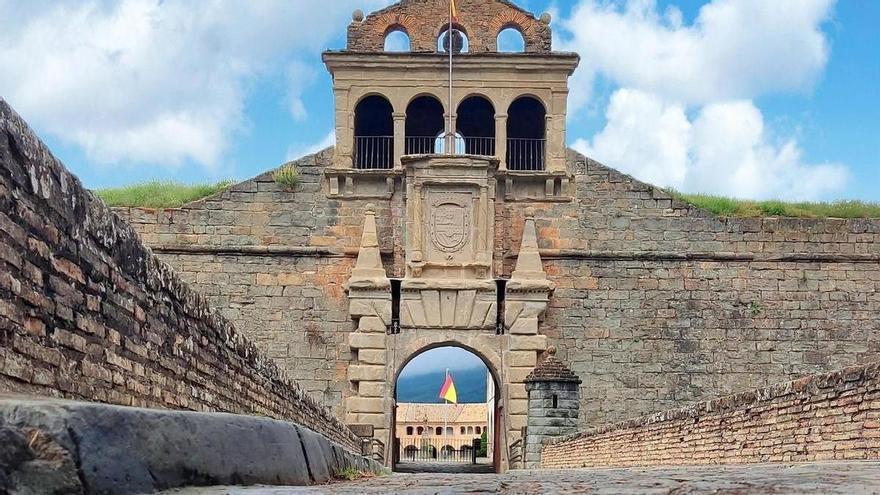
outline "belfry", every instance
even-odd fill
[[[448,344],[465,347],[483,358],[497,382],[495,452],[496,469],[504,469],[509,445],[519,440],[526,422],[527,398],[524,380],[548,345],[538,329],[553,287],[542,270],[534,222],[522,202],[569,202],[571,175],[566,166],[565,131],[568,79],[580,61],[577,55],[551,52],[550,14],[537,18],[505,1],[458,0],[456,20],[450,25],[447,0],[407,0],[367,16],[354,12],[346,50],[325,52],[323,58],[333,77],[337,143],[331,167],[324,170],[327,195],[342,202],[367,199],[373,202],[367,213],[358,263],[348,284],[351,317],[357,321],[357,331],[350,335],[350,345],[358,357],[348,371],[352,394],[345,400],[345,420],[351,424],[368,424],[382,443],[392,445],[395,376],[410,357],[429,347]],[[518,211],[523,233],[516,268],[510,281],[496,278],[503,270],[496,218],[506,210]],[[403,247],[392,255],[404,264],[394,283],[382,274],[383,263],[376,244],[374,207],[378,204],[393,239]],[[522,35],[523,53],[499,53],[496,46],[500,32],[509,28]],[[400,32],[409,40],[409,51],[385,51],[387,37]]]

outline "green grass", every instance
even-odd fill
[[[224,181],[213,184],[196,184],[190,185],[172,182],[151,181],[118,188],[101,189],[94,192],[109,206],[114,207],[172,208],[176,208],[197,200],[213,195],[230,187],[234,183],[230,181]]]
[[[880,203],[874,203],[859,201],[817,202],[787,202],[776,200],[761,201],[743,200],[725,197],[700,194],[685,194],[670,190],[670,194],[678,200],[688,203],[717,215],[731,217],[784,217],[807,218],[880,218]]]

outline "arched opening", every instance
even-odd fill
[[[463,152],[467,154],[486,156],[495,156],[495,108],[489,100],[481,96],[472,96],[465,99],[458,107],[456,127],[457,133],[463,136]]]
[[[492,473],[499,467],[501,454],[497,441],[501,432],[499,406],[495,400],[498,383],[496,372],[489,367],[485,359],[469,349],[455,345],[439,345],[421,350],[408,359],[397,372],[394,389],[395,405],[393,450],[394,456],[393,470],[400,472],[443,472]],[[432,434],[416,438],[416,449],[406,448],[412,441],[403,437],[410,427],[418,430],[419,424]],[[490,425],[485,440],[474,431],[477,424]]]
[[[360,169],[389,169],[393,167],[394,148],[392,106],[386,98],[380,95],[371,95],[362,99],[355,108],[355,140],[353,152],[354,167]]]
[[[442,141],[445,131],[444,108],[441,102],[433,96],[423,95],[412,100],[407,107],[406,113],[405,136],[405,155],[431,154],[438,153],[438,138]]]
[[[452,28],[452,49],[454,54],[465,53],[469,53],[469,41],[467,33],[460,25],[453,23]],[[438,34],[437,52],[442,53],[449,53],[450,45],[448,40],[450,32],[449,28],[449,24],[444,24]]]
[[[411,41],[409,36],[405,30],[400,26],[392,26],[386,33],[385,37],[384,52],[407,52],[411,51]]]
[[[497,37],[497,51],[504,53],[524,53],[526,50],[525,38],[519,29],[513,26],[504,28],[500,31]]]
[[[537,171],[545,169],[546,138],[546,110],[542,102],[532,96],[524,96],[515,100],[510,106],[508,112],[507,133],[508,137],[507,150],[507,169],[517,171]]]
[[[414,431],[412,426],[410,426],[406,428],[406,435],[408,436],[412,436]]]

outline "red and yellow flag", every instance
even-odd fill
[[[451,376],[447,370],[446,378],[445,382],[440,392],[440,398],[457,405],[457,394],[455,386]]]
[[[455,0],[450,0],[451,4],[451,9],[450,7],[451,14],[453,21],[458,22],[458,13],[456,4]]]

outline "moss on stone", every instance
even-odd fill
[[[733,217],[785,217],[808,218],[880,218],[880,203],[857,201],[813,202],[788,202],[776,200],[759,201],[738,199],[726,197],[701,194],[686,194],[675,191],[669,191],[671,195],[677,199],[720,216]]]
[[[200,199],[211,196],[228,188],[234,183],[230,181],[223,181],[211,184],[185,184],[173,182],[155,181],[150,181],[117,188],[107,188],[94,191],[108,206],[117,207],[172,208],[176,208]]]

